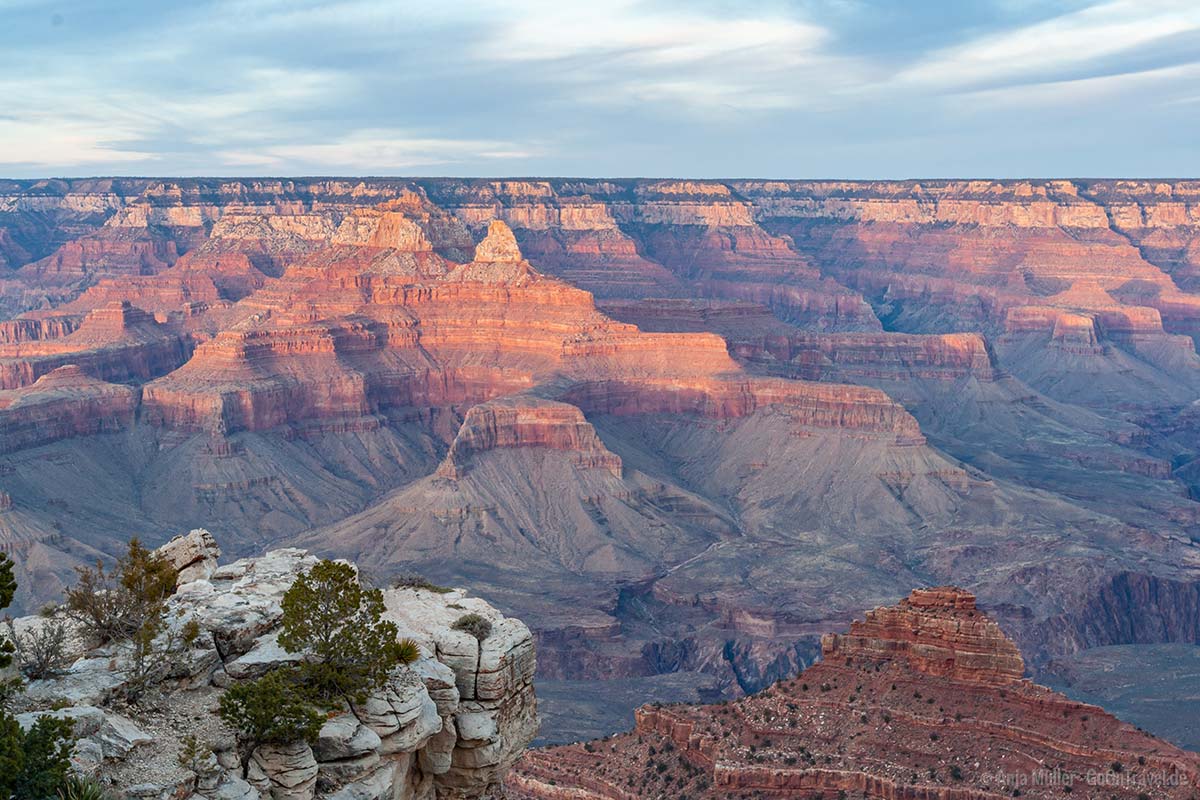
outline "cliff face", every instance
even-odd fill
[[[437,474],[451,479],[460,477],[468,467],[474,455],[499,448],[545,448],[564,451],[573,455],[576,464],[583,468],[604,468],[619,477],[622,470],[621,459],[606,449],[579,409],[566,404],[532,399],[505,398],[474,406],[468,412]]]
[[[0,345],[0,389],[16,389],[33,383],[44,375],[63,366],[71,365],[98,379],[113,382],[142,381],[171,371],[187,360],[191,346],[188,339],[157,322],[154,317],[123,300],[96,307],[80,320],[69,317],[52,317],[41,320],[18,320],[10,324],[10,336],[14,341]]]
[[[153,538],[165,530],[205,523],[232,553],[298,540],[386,571],[420,568],[447,582],[467,578],[534,625],[547,675],[621,678],[692,671],[726,694],[753,691],[803,665],[822,632],[917,582],[968,582],[1011,626],[1035,667],[1076,648],[1133,641],[1194,641],[1200,562],[1191,532],[1200,518],[1200,455],[1186,408],[1200,396],[1200,361],[1195,354],[1196,186],[1188,181],[852,182],[634,180],[123,180],[0,182],[0,493],[0,540],[24,553],[23,584],[50,596],[76,560],[114,551],[114,530]]]
[[[1164,743],[1092,706],[1077,703],[1023,678],[1023,664],[1016,648],[962,589],[917,590],[897,606],[875,609],[845,635],[826,636],[822,662],[750,698],[713,706],[647,706],[637,710],[635,731],[594,742],[529,752],[505,781],[509,798],[604,798],[613,800],[659,794],[674,796],[820,798],[840,794],[879,799],[986,800],[1011,796],[1058,797],[1074,788],[1087,796],[1189,798],[1200,788],[1200,757]]]
[[[132,423],[137,404],[137,393],[134,389],[89,378],[78,366],[67,365],[48,373],[26,388],[0,392],[0,452],[9,453],[60,440],[122,430]]]

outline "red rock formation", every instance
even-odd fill
[[[427,190],[470,225],[479,226],[496,217],[514,227],[526,253],[538,267],[604,297],[697,296],[753,299],[769,304],[783,315],[824,327],[878,329],[878,322],[860,296],[832,282],[822,281],[816,269],[782,238],[771,235],[755,224],[751,207],[722,184],[683,181],[643,183],[630,188],[604,181],[553,185],[549,182],[498,181],[464,186],[430,185]]]
[[[515,800],[630,800],[646,796],[824,798],[846,795],[884,800],[997,800],[1008,796],[1061,797],[1073,787],[1081,796],[1191,798],[1200,790],[1200,758],[1124,724],[1096,707],[1078,703],[1024,679],[1021,655],[995,624],[975,607],[975,598],[959,588],[917,590],[897,606],[877,609],[852,625],[850,634],[825,637],[823,662],[750,698],[714,706],[647,706],[637,710],[635,731],[599,741],[529,752],[506,779],[507,796]]]
[[[1137,291],[1144,303],[1160,310],[1171,332],[1194,332],[1200,308],[1158,265],[1144,259],[1151,252],[1135,247],[1123,226],[1144,221],[1127,205],[1129,187],[1083,186],[1065,181],[1000,183],[939,181],[926,183],[740,182],[735,189],[753,202],[757,220],[770,230],[790,235],[799,248],[831,272],[870,293],[894,280],[908,284],[907,293],[923,291],[912,285],[915,274],[950,279],[955,295],[984,303],[984,323],[998,324],[1010,308],[1056,292],[1051,304],[1078,311],[1117,306],[1110,293]],[[1158,223],[1189,224],[1187,204],[1173,201]],[[1117,206],[1107,209],[1095,199]]]
[[[459,266],[441,260],[415,222],[400,223],[389,212],[355,215],[350,240],[378,242],[381,235],[403,248],[343,245],[301,261],[275,284],[240,304],[258,315],[239,329],[226,330],[198,347],[191,363],[145,388],[146,420],[159,424],[216,430],[263,429],[306,419],[369,413],[404,403],[440,405],[480,402],[557,374],[555,392],[588,410],[609,413],[699,413],[714,417],[743,416],[765,405],[788,405],[803,410],[801,424],[888,432],[920,442],[918,427],[906,413],[878,391],[848,387],[807,387],[744,379],[719,337],[702,334],[652,334],[612,321],[596,311],[590,294],[538,275],[522,257],[511,230],[495,221],[470,262]],[[439,392],[438,374],[452,376]],[[472,387],[471,374],[486,381]]]
[[[828,634],[822,641],[823,659],[828,662],[843,661],[848,666],[858,661],[903,660],[914,670],[935,676],[979,683],[1007,684],[1022,679],[1025,669],[1019,651],[996,624],[977,610],[974,596],[955,589],[918,589],[894,607],[876,609],[867,613],[865,620],[853,622],[848,635]]]
[[[499,448],[541,447],[570,452],[577,467],[605,469],[620,478],[622,468],[621,459],[606,448],[578,408],[566,404],[529,397],[508,397],[473,406],[468,412],[437,474],[449,478],[460,478],[475,454]]]
[[[19,389],[0,392],[0,454],[45,444],[65,438],[84,436],[121,430],[131,424],[137,405],[137,391],[128,387],[107,383],[89,377],[78,367],[72,365],[61,367],[40,378],[30,386]]]
[[[56,315],[40,318],[21,318],[0,322],[0,345],[11,345],[64,337],[74,331],[82,320],[78,317],[67,315]]]
[[[828,384],[809,384],[771,379],[682,381],[673,379],[660,379],[584,381],[567,391],[563,399],[589,412],[621,416],[639,414],[694,414],[724,420],[748,416],[760,409],[778,405],[799,426],[867,433],[891,434],[901,444],[923,444],[924,439],[916,422],[903,408],[881,391],[865,387]]]
[[[50,283],[71,281],[95,274],[139,275],[164,270],[179,256],[174,242],[141,238],[137,234],[121,230],[102,237],[98,234],[93,238],[84,238],[64,244],[54,255],[26,267],[24,271],[42,281]]]
[[[178,366],[188,357],[189,343],[182,337],[159,325],[152,316],[126,302],[115,302],[95,309],[80,322],[63,322],[62,318],[53,317],[39,322],[18,320],[9,324],[21,330],[35,329],[40,332],[70,331],[59,337],[40,337],[0,345],[0,389],[12,389],[28,385],[62,366],[70,364],[101,380],[118,382],[144,380],[166,373]]]

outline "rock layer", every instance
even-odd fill
[[[754,690],[808,663],[824,630],[918,582],[968,582],[1018,637],[1033,669],[1084,646],[1196,640],[1200,472],[1192,405],[1200,395],[1200,361],[1195,354],[1195,181],[784,181],[420,179],[108,179],[0,182],[0,496],[0,543],[18,555],[25,609],[55,595],[74,564],[119,552],[116,530],[159,542],[163,531],[207,526],[228,553],[247,554],[286,540],[361,559],[380,571],[436,570],[445,582],[467,578],[535,626],[548,675],[620,678],[678,670],[726,696]]]

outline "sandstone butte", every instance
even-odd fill
[[[542,677],[634,680],[678,672],[722,697],[755,691],[811,662],[822,633],[918,584],[959,583],[976,592],[1023,648],[1035,675],[1055,658],[1100,645],[1200,642],[1199,454],[1200,184],[1194,181],[902,181],[93,179],[0,182],[0,546],[18,556],[22,608],[55,596],[78,564],[117,553],[132,533],[157,544],[165,531],[207,526],[232,556],[289,543],[356,560],[382,575],[414,569],[445,583],[467,583],[534,629]]]
[[[1010,797],[1193,798],[1200,796],[1200,758],[1120,721],[1094,706],[1078,703],[1025,679],[1021,654],[996,623],[976,608],[974,595],[957,588],[917,589],[895,606],[875,609],[851,624],[849,633],[824,636],[822,662],[753,696],[717,705],[651,705],[637,709],[635,730],[600,740],[527,752],[506,778],[507,796],[513,800],[631,800],[644,797],[703,798],[869,798],[883,800],[997,800]]]

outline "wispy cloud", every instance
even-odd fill
[[[521,149],[510,143],[486,140],[465,140],[409,137],[402,131],[368,129],[356,131],[336,141],[317,143],[270,145],[251,151],[222,151],[216,154],[223,163],[235,166],[251,166],[277,170],[298,164],[317,167],[324,171],[341,171],[355,173],[372,170],[385,173],[418,168],[460,163],[467,160],[514,160],[532,158],[535,152]]]
[[[664,8],[643,0],[611,0],[594,3],[565,3],[546,0],[519,0],[498,17],[498,22],[467,55],[475,59],[500,63],[535,63],[543,65],[543,80],[577,87],[579,102],[619,103],[623,102],[662,103],[693,110],[747,111],[795,106],[816,100],[853,77],[859,68],[848,59],[840,59],[826,49],[831,39],[829,31],[816,23],[777,12],[706,12],[699,6]]]
[[[323,173],[795,175],[982,174],[1200,172],[1200,153],[1186,136],[1200,120],[1194,85],[1200,50],[1200,8],[1194,0],[946,0],[907,4],[886,0],[481,0],[456,3],[439,0],[202,0],[181,4],[142,0],[100,5],[82,0],[0,0],[0,173]],[[1138,130],[1159,133],[1155,149],[1123,147]],[[1030,142],[1035,116],[1054,116],[1056,128]]]
[[[92,124],[54,119],[48,123],[37,118],[22,119],[0,118],[0,169],[16,167],[31,167],[41,170],[57,171],[64,165],[84,165],[93,166],[153,161],[158,157],[155,153],[130,149],[124,146],[140,137],[136,132],[111,129]]]
[[[980,36],[968,42],[932,53],[897,75],[896,84],[930,88],[988,88],[1003,84],[1059,81],[1070,78],[1089,79],[1108,69],[1105,60],[1153,46],[1179,36],[1200,33],[1200,5],[1193,0],[1113,0],[1018,29]],[[1200,59],[1200,51],[1193,50],[1193,59]]]

